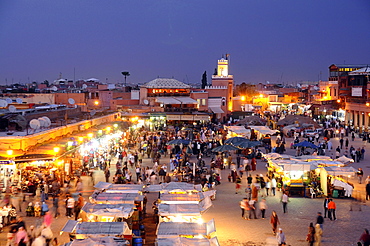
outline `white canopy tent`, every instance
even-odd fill
[[[198,236],[196,237],[202,236],[206,238],[206,237],[210,237],[210,235],[216,231],[214,221],[213,219],[206,223],[197,223],[175,222],[161,222],[157,228],[157,238],[171,238],[185,236]]]
[[[89,237],[98,235],[103,236],[114,236],[131,235],[132,233],[128,226],[126,222],[80,222],[72,220],[68,220],[61,232],[67,232],[71,233],[76,234],[76,239],[84,239]]]
[[[251,130],[249,129],[247,129],[243,126],[225,126],[226,129],[231,132],[230,137],[240,136],[245,137],[249,139],[251,135]]]
[[[214,237],[210,239],[206,238],[192,238],[179,237],[175,238],[157,238],[155,244],[157,246],[220,246],[219,241],[218,243],[217,237]]]
[[[321,187],[323,191],[324,195],[328,196],[326,195],[328,194],[327,179],[328,175],[330,175],[334,177],[334,178],[337,177],[341,176],[344,177],[351,177],[355,175],[356,173],[356,169],[352,167],[342,167],[328,166],[330,167],[326,167],[320,168],[320,181]]]

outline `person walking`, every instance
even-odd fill
[[[321,241],[323,233],[323,231],[320,225],[321,224],[316,224],[315,227],[315,233],[314,238],[315,242],[315,246],[321,246]]]
[[[278,246],[285,246],[286,244],[286,238],[284,233],[282,229],[283,228],[279,228],[279,232],[277,233],[276,237],[278,244]]]
[[[238,176],[237,175],[235,182],[235,194],[238,194],[240,190],[241,186],[241,182],[242,182],[241,178]]]
[[[307,241],[309,246],[313,246],[315,241],[314,239],[315,233],[315,229],[313,225],[313,223],[310,223],[308,230],[308,233],[306,237],[306,241]]]
[[[278,216],[276,212],[276,211],[273,210],[271,215],[270,218],[270,223],[272,227],[273,234],[276,235],[276,233],[277,225],[280,224]]]
[[[77,221],[79,214],[84,204],[84,198],[83,198],[81,193],[79,193],[78,198],[77,202],[76,200],[75,209],[75,220]]]
[[[321,212],[318,212],[317,215],[318,215],[316,220],[316,224],[319,224],[321,229],[323,229],[324,218],[323,217]]]
[[[283,212],[286,213],[287,211],[287,203],[289,202],[289,198],[287,194],[287,192],[283,192],[283,194],[281,200],[283,207]]]
[[[107,183],[108,182],[109,182],[110,173],[109,168],[106,168],[104,172],[105,178]]]
[[[369,200],[370,196],[370,183],[369,181],[366,185],[366,200]]]
[[[271,180],[271,188],[273,196],[275,196],[276,192],[275,194],[277,184],[276,179],[273,177]]]
[[[265,213],[267,208],[268,208],[266,203],[266,199],[262,199],[259,204],[259,208],[261,212],[261,215],[262,219],[265,219]]]
[[[356,174],[358,178],[358,183],[361,184],[362,183],[363,173],[364,175],[362,168],[358,168],[358,170]]]
[[[335,203],[331,198],[329,204],[328,202],[329,218],[331,220],[336,220],[336,205]]]
[[[249,219],[252,219],[252,214],[255,220],[256,219],[257,219],[256,213],[256,209],[255,205],[256,201],[253,199],[252,198],[249,202]]]
[[[59,200],[58,195],[54,195],[53,198],[53,206],[54,214],[54,218],[58,218],[59,214],[60,216],[59,209]]]
[[[67,195],[66,202],[66,216],[69,218],[73,217],[72,216],[74,206],[75,202],[75,200],[69,195]]]
[[[327,214],[329,218],[328,211],[328,204],[330,201],[329,197],[326,197],[324,201],[323,208],[324,206],[324,218],[328,217],[327,216]]]
[[[364,246],[370,246],[370,235],[368,230],[366,229],[364,229],[364,231],[359,240],[362,244]]]
[[[240,207],[242,211],[242,218],[245,219],[249,220],[249,211],[248,213],[249,208],[248,204],[248,200],[247,198],[243,198],[241,202],[240,200]],[[247,214],[247,216],[244,215]]]

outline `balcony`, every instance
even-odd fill
[[[164,112],[194,112],[199,110],[196,108],[164,108]]]
[[[355,98],[347,97],[346,100],[346,102],[351,103],[366,104],[367,101],[369,101],[365,98]]]

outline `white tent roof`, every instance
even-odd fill
[[[72,220],[68,220],[67,222],[61,231],[63,232],[67,232],[79,234],[92,235],[110,235],[114,236],[119,235],[129,235],[132,233],[128,226],[126,222],[79,222]]]
[[[91,245],[98,246],[123,246],[131,244],[126,240],[122,238],[116,237],[88,237],[90,238],[82,239],[76,239],[71,242],[61,245],[64,246],[93,246]]]
[[[271,130],[269,127],[265,126],[247,126],[251,128],[251,129],[255,129],[254,130],[259,132],[264,135],[268,134],[271,135],[275,134],[275,133],[279,131],[277,130]]]
[[[155,245],[158,246],[207,246],[217,246],[221,245],[218,242],[217,237],[214,237],[210,239],[206,238],[189,238],[181,237],[177,237],[175,238],[157,238],[156,241]]]
[[[172,204],[197,204],[202,200],[204,199],[204,195],[202,193],[174,194],[166,194],[164,193],[160,195],[160,197],[161,203]]]
[[[345,164],[352,162],[353,162],[355,161],[351,158],[349,158],[343,155],[343,156],[340,157],[334,160],[341,162]]]
[[[102,189],[109,190],[132,190],[143,191],[145,185],[133,184],[114,184],[106,182],[99,181],[94,187],[97,189],[99,189],[104,190]]]
[[[117,193],[110,193],[105,192],[101,193],[97,193],[93,194],[90,198],[91,203],[100,203],[113,204],[130,203],[134,203],[134,201],[143,201],[143,196],[136,193],[121,193],[123,192]]]
[[[245,136],[250,137],[251,131],[250,129],[246,129],[244,126],[227,126],[227,129],[230,131],[234,132],[236,134]]]
[[[342,167],[330,166],[328,167],[324,167],[324,168],[327,172],[329,175],[338,176],[342,176],[355,175],[355,174],[357,170],[355,168],[351,167]]]
[[[200,235],[206,236],[216,231],[214,221],[213,219],[208,222],[199,224],[200,223],[175,222],[161,222],[157,228],[157,237],[160,238],[177,237],[183,235],[187,235],[191,236]]]

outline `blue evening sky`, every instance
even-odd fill
[[[21,83],[58,79],[60,72],[65,79],[87,79],[93,77],[110,83],[123,82],[122,71],[129,71],[128,83],[134,84],[147,82],[157,77],[172,77],[187,83],[200,83],[204,70],[210,76],[213,72],[219,58],[226,53],[230,53],[230,73],[234,75],[235,82],[255,83],[268,81],[273,82],[294,83],[308,81],[326,80],[328,76],[328,66],[332,64],[370,64],[370,0],[364,0],[288,0],[131,0],[0,0],[0,84]]]

